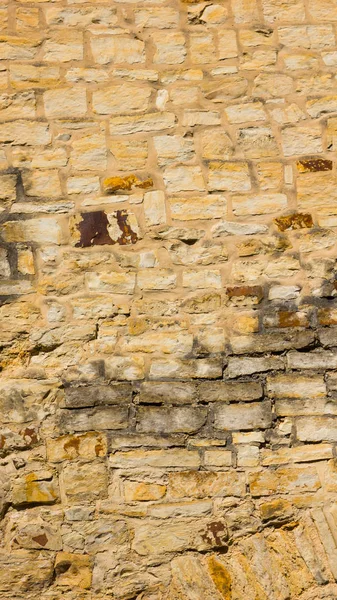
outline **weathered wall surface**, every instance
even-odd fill
[[[337,439],[337,189],[336,166],[337,122],[337,1],[333,0],[225,0],[217,2],[65,0],[0,1],[0,271],[1,386],[0,399],[0,600],[304,600],[337,599],[337,470],[335,450]]]

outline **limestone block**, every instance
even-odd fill
[[[61,488],[65,494],[69,503],[83,502],[85,500],[93,501],[107,496],[108,475],[106,467],[102,462],[95,461],[88,463],[69,463],[64,465],[62,472]]]
[[[272,421],[271,408],[271,404],[267,401],[265,402],[241,405],[237,404],[225,405],[227,404],[216,404],[213,409],[214,419],[214,425],[216,429],[223,430],[250,430],[270,427]]]

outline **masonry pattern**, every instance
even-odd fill
[[[218,0],[202,2],[179,0],[1,0],[0,15],[0,600],[249,600],[337,600],[337,176],[337,0]]]

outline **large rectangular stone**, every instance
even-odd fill
[[[189,407],[173,407],[169,408],[159,407],[140,407],[137,411],[137,430],[141,432],[150,433],[195,433],[205,424],[207,416],[207,409],[203,408]]]
[[[280,332],[275,333],[258,334],[247,336],[231,337],[231,343],[232,349],[234,354],[247,354],[254,353],[277,352],[290,349],[299,348],[303,348],[310,345],[314,340],[314,333],[310,331],[302,331]]]
[[[268,496],[276,493],[283,494],[313,492],[317,491],[321,486],[320,481],[315,466],[309,465],[304,467],[300,466],[288,467],[283,467],[274,471],[267,469],[260,472],[250,474],[249,479],[250,490],[253,497]]]
[[[229,359],[228,365],[225,374],[228,378],[231,378],[263,372],[283,369],[285,368],[284,361],[281,357],[235,357]]]
[[[198,451],[181,449],[147,450],[139,449],[141,450],[121,451],[111,455],[109,460],[112,467],[117,468],[165,468],[170,469],[179,468],[198,469],[200,464],[200,459]]]
[[[337,352],[321,351],[316,351],[311,353],[297,352],[292,352],[288,353],[287,358],[287,364],[290,369],[296,369],[300,370],[305,369],[319,369],[324,370],[337,368]]]
[[[296,423],[297,436],[300,441],[307,442],[319,442],[323,441],[332,442],[337,442],[337,414],[336,417],[320,416],[322,417],[303,417],[298,419]]]
[[[197,391],[196,384],[188,382],[166,381],[168,382],[145,382],[141,384],[139,391],[139,400],[141,403],[148,404],[188,404],[195,402],[197,399]]]
[[[128,407],[112,406],[107,407],[99,407],[92,409],[63,410],[60,417],[60,426],[62,431],[67,432],[76,432],[94,430],[124,429],[128,427]]]
[[[236,496],[241,497],[245,495],[245,474],[232,470],[223,472],[203,471],[188,471],[169,474],[168,492],[174,498],[198,498]]]
[[[65,389],[65,406],[68,408],[78,408],[91,407],[99,405],[105,405],[126,404],[132,401],[132,389],[131,384],[125,383],[117,383],[106,386],[93,386],[71,387]]]
[[[261,398],[263,392],[262,385],[258,382],[253,381],[245,382],[234,382],[212,381],[205,382],[201,382],[198,387],[198,396],[200,401],[205,402],[231,402],[238,401],[238,402],[255,400]]]
[[[279,374],[281,375],[269,376],[267,379],[267,392],[269,397],[280,398],[305,398],[303,399],[312,398],[314,399],[326,396],[326,387],[323,376],[302,375],[292,374]]]
[[[264,402],[247,404],[243,405],[239,404],[215,404],[213,409],[214,423],[215,429],[221,430],[238,431],[243,430],[264,429],[271,426],[272,420],[271,404],[268,400]]]

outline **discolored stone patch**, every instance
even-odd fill
[[[118,227],[120,231],[120,235],[116,238],[116,242],[121,245],[135,244],[138,240],[138,236],[136,232],[132,228],[133,224],[132,224],[130,216],[126,210],[119,210],[114,213],[113,217],[116,221],[116,225],[114,228],[114,234]],[[119,234],[117,232],[116,236]]]
[[[331,160],[319,158],[309,159],[301,160],[297,162],[297,168],[300,173],[312,172],[325,171],[331,171],[333,167],[333,163]]]
[[[106,213],[103,211],[97,211],[93,212],[81,213],[81,221],[77,224],[77,228],[80,234],[80,240],[74,245],[77,247],[81,247],[81,248],[99,245],[111,245],[115,243],[110,237],[108,230],[109,222]]]
[[[292,230],[296,229],[309,228],[313,227],[313,221],[312,216],[308,213],[294,213],[294,214],[282,216],[275,219],[274,218],[274,222],[280,231],[285,231],[290,229]]]
[[[148,178],[144,180],[139,179],[138,177],[133,174],[123,177],[119,177],[119,176],[107,178],[103,181],[103,188],[105,193],[113,193],[119,191],[130,191],[133,187],[137,187],[143,189],[147,189],[153,186],[153,182],[152,178]]]
[[[262,286],[236,286],[234,287],[227,287],[226,291],[229,298],[246,297],[254,297],[261,301],[264,295]]]

